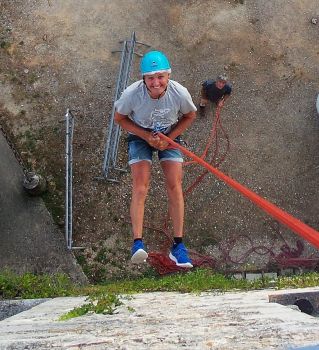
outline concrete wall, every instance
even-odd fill
[[[82,283],[86,281],[86,278],[76,261],[72,253],[67,250],[63,235],[54,224],[52,219],[43,202],[40,197],[30,197],[24,191],[22,186],[23,176],[23,172],[12,151],[9,147],[2,133],[0,133],[0,182],[1,186],[0,193],[0,269],[9,268],[18,273],[30,272],[37,273],[51,273],[62,272],[66,273],[74,280]]]

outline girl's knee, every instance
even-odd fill
[[[182,186],[181,182],[177,181],[175,182],[173,182],[167,183],[167,191],[170,193],[174,194],[178,194],[182,192]]]
[[[141,197],[145,197],[147,195],[149,188],[149,183],[147,182],[141,182],[139,183],[134,183],[133,186],[133,193],[138,196]]]

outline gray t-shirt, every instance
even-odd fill
[[[115,103],[115,107],[117,112],[124,115],[128,115],[135,123],[143,128],[154,130],[155,129],[167,133],[170,131],[171,127],[177,123],[179,118],[184,114],[197,110],[187,89],[177,82],[169,79],[169,81],[167,89],[164,95],[158,99],[153,99],[151,98],[143,81],[141,80],[132,84],[124,90],[120,98]]]

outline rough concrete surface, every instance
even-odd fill
[[[7,268],[19,273],[29,272],[38,273],[67,273],[75,283],[85,283],[87,280],[80,267],[77,263],[72,253],[66,249],[66,244],[57,228],[54,224],[52,218],[40,197],[29,197],[23,190],[23,172],[1,132],[0,133],[0,164],[1,162],[0,173],[1,188],[0,195],[0,270]]]
[[[0,350],[41,349],[86,349],[95,350],[99,349],[138,350],[144,349],[169,350],[182,349],[195,350],[214,349],[218,350],[295,349],[305,346],[312,346],[312,349],[319,349],[319,319],[276,303],[269,303],[268,294],[282,294],[290,291],[261,290],[261,291],[223,293],[203,293],[199,295],[172,293],[150,293],[134,295],[123,299],[124,304],[112,315],[87,315],[65,321],[57,321],[60,315],[81,304],[86,298],[56,298],[41,304],[29,310],[0,322]],[[298,291],[315,291],[319,293],[319,288],[307,288]]]
[[[132,31],[136,31],[137,39],[165,52],[172,63],[172,78],[187,86],[196,104],[202,81],[223,72],[228,73],[234,92],[222,112],[221,121],[230,141],[230,149],[220,169],[242,184],[312,227],[319,230],[318,213],[319,126],[315,103],[319,88],[318,77],[319,64],[317,43],[319,26],[311,19],[319,17],[317,0],[188,0],[153,1],[145,0],[47,0],[13,1],[5,0],[1,3],[1,58],[0,63],[1,121],[10,131],[30,164],[51,179],[52,191],[63,203],[64,126],[59,122],[68,107],[77,109],[74,139],[74,237],[76,246],[83,246],[89,277],[96,281],[135,275],[138,271],[128,263],[131,240],[128,213],[131,185],[130,173],[117,174],[120,181],[118,185],[94,180],[101,172],[108,118],[112,107],[120,59],[120,54],[111,52],[121,48],[120,40],[129,39]],[[242,268],[265,268],[272,257],[281,252],[280,248],[286,243],[294,250],[298,236],[274,221],[246,199],[210,174],[186,198],[185,241],[190,248],[230,264],[230,259]],[[166,192],[160,169],[155,161],[150,193],[146,205],[145,218],[151,229],[145,229],[145,240],[151,252],[162,248],[163,234],[155,229],[162,226],[167,210]],[[199,117],[184,136],[191,151],[201,155],[214,119],[212,112],[203,117]],[[200,167],[189,166],[185,168],[184,187],[188,187],[202,171]],[[235,238],[235,248],[226,254],[217,244]],[[124,137],[120,145],[119,166],[126,166],[126,147]],[[138,71],[139,56],[135,56],[130,82],[140,78]],[[222,158],[227,145],[220,132],[218,159]],[[307,257],[314,252],[306,242],[302,254]],[[139,44],[136,51],[144,53],[147,49]],[[212,158],[213,150],[206,159]]]
[[[0,300],[0,320],[2,320],[24,311],[32,308],[35,306],[48,300],[49,299],[22,299],[20,300]]]

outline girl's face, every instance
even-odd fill
[[[161,72],[163,73],[155,73],[151,75],[145,75],[144,77],[144,81],[152,98],[158,98],[162,96],[162,95],[165,91],[167,87],[170,75],[170,74],[166,72]]]

